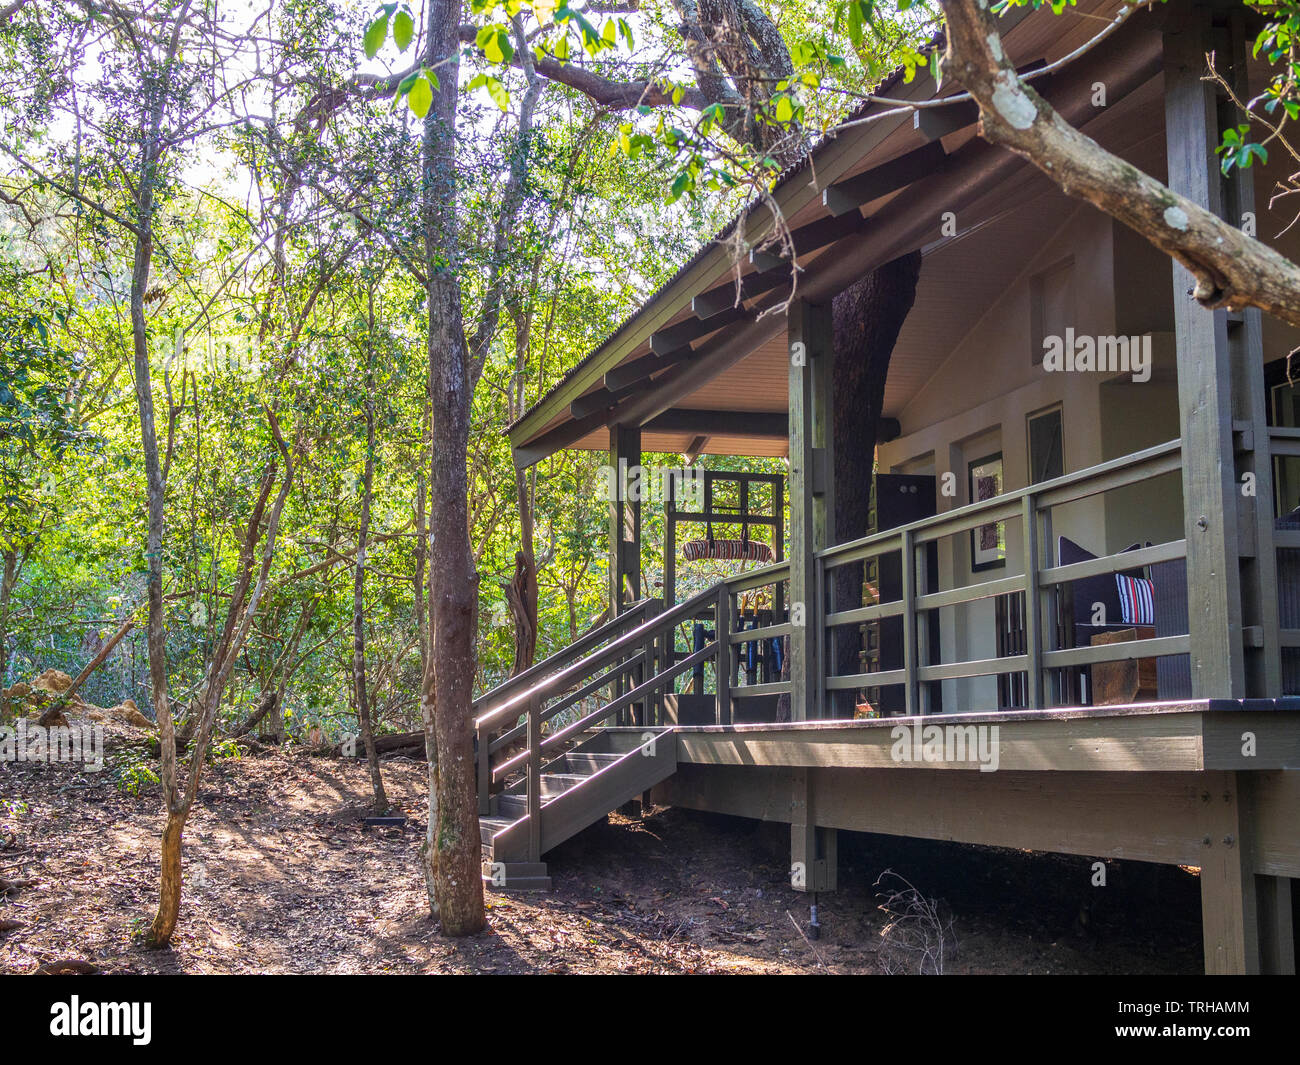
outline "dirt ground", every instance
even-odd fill
[[[643,820],[611,816],[549,854],[552,894],[489,895],[489,931],[470,939],[446,941],[431,920],[415,851],[422,836],[423,764],[398,759],[383,764],[389,796],[412,817],[403,829],[368,829],[360,822],[368,783],[364,764],[277,751],[221,761],[208,769],[185,842],[186,897],[172,950],[150,953],[138,944],[154,903],[160,802],[156,786],[136,797],[120,792],[111,770],[91,775],[71,766],[0,762],[0,883],[0,944],[0,973],[24,973],[50,961],[81,958],[110,973],[874,973],[915,967],[922,940],[906,930],[938,926],[909,920],[888,933],[876,880],[889,869],[939,905],[944,971],[951,973],[1195,973],[1200,971],[1199,892],[1194,874],[1182,870],[1111,861],[1106,867],[1108,887],[1093,888],[1090,860],[846,833],[840,833],[840,891],[820,896],[821,939],[808,939],[809,899],[788,885],[788,827],[659,808]]]

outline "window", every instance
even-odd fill
[[[1300,427],[1300,366],[1289,356],[1270,363],[1265,367],[1266,385],[1268,389],[1268,416],[1270,426],[1293,428]],[[1288,516],[1294,508],[1300,508],[1300,459],[1289,456],[1274,456],[1274,475],[1275,517]]]
[[[1028,433],[1029,483],[1034,484],[1062,476],[1064,472],[1062,411],[1059,407],[1029,415],[1027,421]]]

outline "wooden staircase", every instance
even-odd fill
[[[547,889],[550,885],[543,854],[670,776],[676,770],[675,700],[666,698],[677,679],[692,670],[701,679],[707,662],[715,663],[716,722],[729,725],[733,698],[781,686],[768,684],[733,689],[739,643],[789,633],[788,622],[741,634],[732,631],[738,593],[788,580],[788,563],[735,576],[666,611],[660,599],[628,604],[619,616],[482,696],[475,704],[475,753],[485,885],[502,890]],[[713,641],[688,651],[676,648],[678,629],[698,621],[709,623]]]
[[[491,798],[492,813],[480,818],[484,883],[497,890],[549,890],[551,885],[545,863],[529,859],[531,854],[541,855],[670,776],[676,769],[675,743],[670,728],[610,727],[593,731],[582,743],[543,766],[539,778],[540,810],[535,834],[528,810],[527,780],[519,780]]]

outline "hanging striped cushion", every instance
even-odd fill
[[[1154,624],[1153,582],[1147,579],[1128,577],[1116,574],[1123,624],[1150,625]]]
[[[774,557],[771,547],[767,544],[760,541],[733,539],[715,539],[711,540],[691,540],[682,545],[683,556],[686,561],[697,561],[705,559],[763,561],[772,561]]]

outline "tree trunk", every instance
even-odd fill
[[[530,667],[535,659],[538,630],[538,596],[533,501],[530,470],[515,469],[516,498],[521,532],[521,547],[517,554],[513,580],[503,586],[515,625],[515,650],[512,675],[517,675]],[[515,372],[513,400],[510,413],[512,421],[521,416],[525,408],[524,389],[532,320],[531,310],[514,312],[515,338]],[[533,277],[536,278],[538,259],[534,265]]]
[[[384,789],[378,753],[374,740],[366,680],[364,595],[366,572],[367,542],[370,524],[375,442],[373,403],[368,393],[366,403],[367,436],[358,542],[354,571],[353,632],[353,675],[359,725],[371,778],[375,814],[381,815],[387,812],[390,805]]]
[[[836,297],[833,304],[834,349],[833,407],[835,542],[842,543],[867,535],[874,455],[890,358],[901,328],[913,304],[921,266],[919,250],[881,266]],[[863,565],[859,563],[838,568],[835,579],[836,610],[853,609],[862,605]],[[861,638],[855,625],[837,629],[834,641],[834,673],[858,673]],[[835,716],[852,716],[854,692],[839,692],[835,694]]]
[[[524,548],[516,553],[514,574],[511,581],[503,583],[506,599],[513,616],[515,625],[515,649],[512,675],[517,675],[530,667],[535,660],[537,635],[537,610],[538,598],[536,566],[529,543]]]
[[[431,917],[437,918],[438,910],[434,869],[434,843],[437,820],[438,768],[437,739],[435,729],[435,690],[431,656],[432,638],[430,627],[432,596],[425,583],[428,544],[426,514],[426,479],[422,469],[417,478],[416,521],[417,537],[414,599],[421,666],[421,682],[420,705],[427,764],[429,807],[425,838],[419,849],[419,856],[429,901]],[[427,460],[423,452],[420,459],[422,466]]]
[[[244,722],[235,730],[229,734],[232,739],[244,736],[253,731],[267,715],[277,708],[279,703],[279,690],[275,687],[268,687],[261,692],[254,710]]]
[[[17,555],[14,550],[8,550],[3,553],[3,573],[0,577],[0,725],[9,719],[10,709],[8,697],[4,694],[8,687],[8,623],[12,591],[16,583]]]
[[[157,442],[144,298],[148,286],[153,246],[152,223],[157,147],[163,102],[161,89],[154,89],[158,96],[150,139],[146,143],[137,200],[135,253],[130,292],[130,314],[134,354],[134,372],[146,482],[148,515],[146,552],[148,616],[146,640],[151,682],[151,696],[158,725],[162,760],[162,783],[169,802],[176,787],[176,738],[167,693],[165,611],[163,593],[164,486]],[[178,917],[180,894],[180,846],[185,814],[170,810],[163,844],[159,907],[147,940],[153,948],[168,945]]]
[[[146,945],[152,949],[162,948],[169,944],[178,920],[182,891],[182,836],[188,810],[169,810],[162,837],[161,846],[159,901],[158,909],[146,937]]]
[[[429,390],[431,421],[430,491],[431,539],[430,563],[432,648],[426,673],[432,672],[438,762],[436,791],[429,806],[435,895],[444,935],[473,935],[485,925],[472,720],[477,580],[469,536],[467,462],[472,385],[462,313],[458,268],[455,129],[458,97],[458,30],[462,8],[458,0],[429,0],[426,66],[439,72],[439,86],[423,127],[422,221],[427,279]]]

